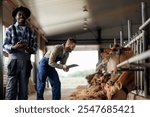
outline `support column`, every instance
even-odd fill
[[[0,99],[3,99],[4,98],[3,94],[4,96],[3,89],[3,50],[2,46],[3,42],[3,28],[2,21],[3,13],[2,4],[2,0],[0,0]]]
[[[97,29],[97,41],[100,45],[101,35],[101,28],[99,26]]]
[[[148,68],[145,67],[144,70],[144,96],[147,97],[149,93],[149,81]],[[143,2],[141,2],[141,6],[142,18],[142,24],[147,20],[148,16],[147,13],[148,15],[147,8],[147,4]],[[143,41],[144,39],[143,43],[144,42],[143,46],[143,50],[145,51],[148,50],[148,33],[147,35],[148,31],[148,28],[144,28],[146,29],[142,30],[144,32],[144,36],[143,39],[144,37]],[[143,62],[148,63],[148,59],[147,59]]]

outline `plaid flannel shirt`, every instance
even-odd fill
[[[15,30],[14,31],[13,24],[12,26],[11,24],[6,32],[6,34],[4,42],[3,47],[8,53],[16,55],[16,57],[21,55],[18,54],[23,54],[25,55],[21,57],[24,57],[28,54],[26,53],[24,52],[26,51],[22,51],[21,49],[12,49],[13,44],[14,45],[21,40],[26,41],[28,45],[28,47],[30,47],[33,51],[35,53],[37,49],[37,40],[36,40],[37,38],[36,33],[31,30],[30,27],[26,26],[25,25],[23,29],[22,26],[21,26],[16,22],[14,25],[15,26]]]

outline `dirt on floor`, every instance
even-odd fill
[[[69,99],[69,95],[77,88],[75,87],[87,85],[88,84],[85,78],[81,78],[73,77],[71,78],[60,78],[61,84],[61,99],[63,100],[67,100]],[[51,86],[48,84],[50,83],[48,83],[45,89],[44,95],[44,99],[47,100],[51,100]],[[36,92],[31,94],[30,94],[28,98],[30,100],[36,100]]]

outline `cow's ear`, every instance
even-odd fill
[[[115,84],[119,91],[122,87],[122,83],[118,81],[116,81]]]

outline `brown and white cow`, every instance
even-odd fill
[[[131,91],[135,89],[134,74],[134,72],[132,71],[127,71],[121,72],[121,73],[117,71],[117,64],[118,64],[133,56],[133,51],[129,48],[113,48],[111,52],[110,50],[110,58],[107,64],[107,72],[110,73],[111,73],[111,77],[109,81],[106,84],[104,88],[105,94],[106,92],[107,97],[109,100],[112,99],[125,99],[127,98],[127,94]]]
[[[134,77],[134,73],[133,73],[130,71],[125,71],[125,73],[124,71],[113,85],[106,83],[105,87],[104,88],[105,94],[106,92],[107,99],[111,100],[112,99],[117,99],[119,100],[123,99],[123,100],[127,98],[127,95],[128,93],[136,88],[135,86]]]
[[[135,87],[134,82],[134,73],[130,71],[118,72],[117,69],[117,64],[133,56],[133,53],[131,49],[129,48],[121,48],[117,46],[112,47],[114,48],[106,48],[102,55],[103,61],[104,62],[100,65],[105,64],[106,66],[106,70],[107,71],[103,72],[103,68],[104,67],[100,66],[98,72],[88,75],[86,78],[89,84],[90,85],[85,87],[79,88],[77,88],[77,90],[71,94],[71,99],[81,99],[85,100],[96,99],[115,99],[119,100],[122,99],[126,99],[127,97],[128,92],[132,91]]]

